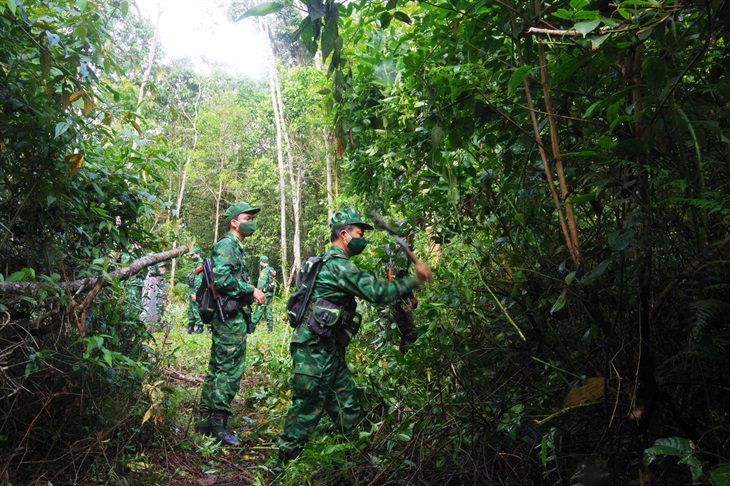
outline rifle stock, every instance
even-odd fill
[[[222,300],[220,296],[217,292],[214,285],[212,268],[210,264],[210,259],[206,258],[203,262],[203,264],[195,270],[196,275],[202,272],[207,286],[211,291],[211,295],[213,296],[215,307],[222,322],[225,322],[225,316],[223,310]]]

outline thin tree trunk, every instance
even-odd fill
[[[560,152],[557,127],[552,107],[549,80],[547,69],[547,63],[544,44],[540,39],[536,39],[537,43],[542,86],[544,96],[545,110],[547,114],[550,132],[552,153],[558,178],[558,183],[561,190],[561,194],[565,207],[567,224],[571,243],[569,247],[576,268],[580,266],[581,262],[581,255],[576,222],[570,198],[564,171],[563,167],[563,163]],[[536,15],[539,19],[542,11],[541,0],[535,0],[535,5]]]
[[[135,112],[138,114],[144,97],[144,92],[149,79],[150,78],[152,69],[156,55],[156,50],[159,38],[159,26],[161,15],[161,8],[159,0],[157,1],[157,13],[154,33],[147,59],[146,67],[144,71],[138,93],[138,98]]]
[[[288,165],[288,170],[292,192],[292,210],[294,222],[294,234],[292,247],[294,260],[293,265],[292,274],[288,280],[287,288],[291,283],[295,271],[301,268],[301,234],[300,223],[301,201],[301,188],[302,158],[298,156],[295,164],[292,154],[291,144],[286,126],[286,121],[284,115],[283,102],[283,98],[281,94],[280,83],[277,72],[276,67],[273,65],[273,78],[277,97],[278,111],[282,133],[285,143]]]
[[[225,161],[225,156],[221,154],[220,159],[219,181],[218,190],[216,196],[216,208],[215,221],[214,242],[217,242],[219,238],[220,216],[220,208],[223,197],[223,173]]]
[[[269,48],[269,85],[276,130],[277,159],[278,163],[279,173],[280,211],[280,231],[281,253],[281,267],[283,276],[288,275],[287,264],[288,257],[287,252],[286,209],[286,173],[284,159],[283,155],[281,118],[279,112],[279,104],[277,100],[277,95],[275,71],[275,61],[269,33],[268,24],[266,19],[260,18],[260,24]],[[285,285],[285,293],[288,293],[288,289],[289,285]]]
[[[535,138],[538,149],[544,169],[548,185],[558,217],[559,224],[572,260],[576,268],[580,267],[580,254],[571,235],[557,190],[552,170],[550,166],[549,158],[540,134],[539,122],[538,122],[531,91],[529,81],[525,80],[523,85]],[[515,39],[514,45],[516,53],[521,65],[525,65],[520,43],[519,39]],[[536,0],[537,7],[539,10],[539,0]]]
[[[182,220],[182,202],[186,185],[189,167],[191,161],[192,155],[196,150],[199,132],[197,128],[198,112],[199,103],[202,96],[202,87],[200,87],[193,108],[193,114],[192,118],[185,110],[181,102],[183,114],[190,123],[193,130],[193,140],[192,145],[187,152],[186,159],[183,168],[180,186],[177,197],[176,206],[176,216],[178,220]],[[172,259],[171,280],[172,285],[174,287],[176,270],[176,259]],[[177,232],[173,242],[173,247],[177,246]]]
[[[333,204],[333,183],[332,172],[331,149],[328,136],[325,129],[322,129],[325,146],[325,161],[326,165],[325,169],[326,173],[326,183],[327,201],[328,221],[330,220],[334,211]]]

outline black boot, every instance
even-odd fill
[[[201,334],[203,332],[202,325],[198,325],[196,330],[192,333],[197,334]]]
[[[193,334],[194,332],[194,324],[192,323],[188,323],[187,329],[187,333],[189,334]]]
[[[220,412],[214,412],[211,417],[210,435],[217,438],[223,445],[237,446],[239,442],[235,435],[227,428],[228,414]]]
[[[195,425],[195,431],[203,435],[211,435],[211,412],[209,409],[201,408],[200,411],[198,424]]]

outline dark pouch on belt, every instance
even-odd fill
[[[316,300],[312,306],[309,322],[309,330],[316,336],[323,338],[331,338],[333,335],[334,326],[338,324],[342,313],[341,307],[325,299],[320,298]]]

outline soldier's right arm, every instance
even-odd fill
[[[335,284],[347,293],[379,305],[390,303],[399,297],[419,288],[419,279],[414,276],[410,276],[390,282],[377,279],[368,272],[359,270],[350,260],[337,259],[326,266]]]

